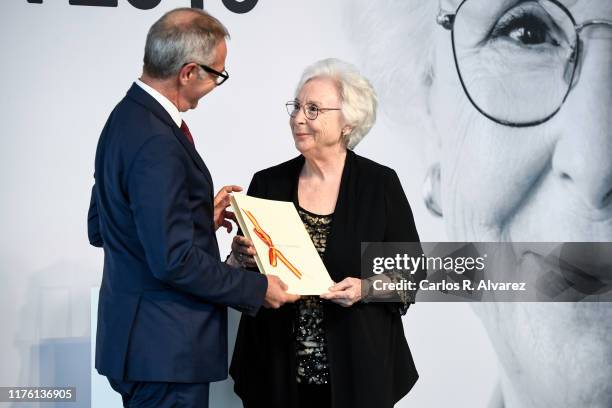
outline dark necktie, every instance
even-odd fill
[[[190,131],[187,125],[183,120],[180,127],[185,136],[192,145],[196,145],[194,143],[194,140]]]

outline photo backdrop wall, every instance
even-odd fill
[[[423,182],[434,157],[441,157],[443,175],[458,170],[448,188],[474,193],[467,201],[485,226],[496,225],[498,218],[486,219],[494,195],[529,185],[538,195],[524,194],[520,210],[515,210],[511,231],[518,240],[611,240],[610,201],[593,204],[598,191],[610,191],[610,123],[600,117],[586,121],[591,127],[573,132],[589,144],[574,144],[573,156],[598,168],[570,167],[566,174],[598,175],[601,184],[585,183],[580,197],[569,186],[562,197],[571,202],[589,199],[597,214],[582,224],[572,217],[582,211],[579,205],[565,213],[552,203],[560,188],[549,176],[563,157],[551,152],[532,156],[545,150],[537,141],[565,143],[566,139],[554,139],[580,117],[580,105],[591,106],[591,113],[611,104],[610,91],[592,91],[588,83],[610,84],[610,31],[600,30],[585,35],[588,52],[583,62],[580,80],[559,114],[542,126],[509,133],[500,125],[486,120],[469,104],[459,84],[448,31],[434,24],[439,2],[419,7],[416,2],[260,0],[247,12],[237,13],[233,6],[255,2],[166,0],[160,1],[39,1],[13,0],[0,3],[4,23],[0,26],[1,72],[0,76],[2,133],[0,153],[0,226],[0,386],[76,385],[79,407],[107,406],[105,398],[114,395],[91,366],[91,294],[102,278],[102,251],[87,245],[86,222],[96,143],[107,116],[141,72],[144,42],[149,26],[166,11],[179,6],[203,6],[229,28],[231,35],[227,65],[231,79],[202,100],[198,109],[185,114],[199,151],[210,169],[217,188],[227,183],[247,187],[253,173],[296,156],[283,103],[291,99],[302,69],[321,58],[336,57],[358,65],[374,82],[381,96],[378,122],[355,151],[398,171],[423,241],[441,241],[462,235],[452,223],[453,197],[448,189],[442,192],[447,211],[442,219],[431,216],[422,201]],[[414,389],[397,406],[402,407],[487,406],[500,376],[496,354],[478,316],[491,327],[506,319],[523,323],[531,310],[474,314],[470,305],[454,303],[414,305],[404,319],[404,329],[421,376]],[[602,356],[598,372],[609,381],[610,351],[600,350],[600,340],[610,337],[610,327],[597,322],[601,336],[583,344],[580,352]],[[560,330],[556,336],[540,337],[539,349],[568,362],[557,342],[574,343],[574,334]],[[213,386],[212,406],[239,407],[230,379]],[[600,2],[593,1],[589,7],[572,7],[577,19],[610,18]],[[465,128],[467,134],[487,134],[489,138],[436,139],[436,135],[455,135]],[[494,346],[501,346],[521,333],[506,336],[490,331]],[[537,158],[546,166],[537,180],[527,170]],[[222,256],[228,253],[232,236],[219,231]],[[609,317],[608,306],[592,312],[579,310],[575,315]],[[493,236],[476,229],[464,239],[484,240]],[[230,351],[239,314],[231,314]],[[604,386],[593,387],[590,395],[610,395]],[[441,4],[452,11],[459,2],[445,0]],[[556,327],[575,327],[551,316]],[[550,211],[543,211],[542,196],[550,199]],[[594,372],[586,370],[586,379],[596,379]],[[545,318],[533,327],[547,327]],[[464,160],[454,159],[460,151]]]

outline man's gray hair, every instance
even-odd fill
[[[194,62],[207,65],[213,62],[215,58],[215,48],[219,41],[229,37],[228,31],[224,25],[215,18],[203,10],[188,8],[179,8],[170,11],[165,14],[151,26],[146,41],[144,59],[144,71],[149,75],[158,79],[166,79],[177,74],[186,63]]]
[[[360,74],[356,67],[346,62],[333,58],[329,58],[317,62],[306,68],[299,82],[295,93],[296,97],[306,82],[315,78],[328,78],[333,80],[338,87],[341,98],[341,111],[352,130],[343,138],[347,148],[352,150],[363,138],[369,131],[375,122],[377,106],[377,96],[370,82]]]

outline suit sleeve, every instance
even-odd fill
[[[385,190],[386,225],[385,238],[385,242],[404,242],[421,243],[416,226],[410,206],[398,177],[394,170],[390,170],[386,178]],[[399,295],[405,305],[400,307],[400,312],[404,315],[410,303],[414,303],[416,295],[416,291],[407,291]],[[407,279],[414,281],[418,287],[421,280],[425,279],[426,275],[425,269],[420,268],[413,274],[408,273],[407,275],[403,272],[401,277]],[[423,253],[419,243],[410,256],[417,257]]]
[[[187,171],[182,147],[166,135],[160,135],[152,138],[140,149],[129,171],[127,187],[130,204],[139,238],[143,246],[149,267],[155,277],[178,290],[198,297],[207,302],[230,306],[249,314],[256,314],[263,301],[267,288],[267,280],[263,276],[232,267],[220,261],[193,244],[194,228],[189,201],[187,185]],[[210,235],[216,233],[211,228]]]
[[[90,205],[88,212],[88,235],[89,241],[92,246],[99,247],[103,247],[104,243],[100,231],[99,218],[97,206],[97,200],[96,185],[94,184],[91,194]]]

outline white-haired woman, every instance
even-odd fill
[[[335,284],[328,293],[317,297],[305,297],[295,304],[275,310],[261,310],[255,318],[242,315],[230,372],[235,381],[235,389],[246,407],[336,407],[391,407],[410,390],[418,377],[404,334],[401,318],[411,300],[404,296],[404,303],[361,303],[360,242],[419,242],[418,236],[409,204],[394,170],[357,155],[352,150],[368,132],[375,121],[377,103],[375,93],[369,82],[351,65],[335,59],[328,59],[316,63],[305,70],[297,88],[295,99],[287,103],[294,143],[301,155],[282,164],[255,173],[247,193],[257,197],[294,202],[299,213]],[[254,249],[246,238],[238,236],[233,241],[230,261],[248,267],[256,267],[253,259]]]

